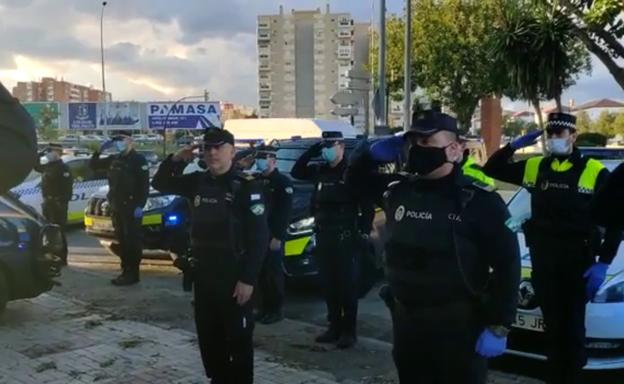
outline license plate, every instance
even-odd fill
[[[97,230],[108,231],[112,231],[113,229],[112,222],[111,220],[101,219],[93,219],[92,224],[92,229]]]
[[[521,313],[517,313],[515,321],[513,325],[514,327],[527,330],[540,332],[544,332],[544,327],[545,329],[543,317],[539,315],[534,315]]]

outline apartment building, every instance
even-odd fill
[[[337,117],[330,113],[335,107],[329,100],[337,91],[349,87],[349,81],[345,74],[354,66],[354,22],[349,13],[331,13],[328,5],[324,13],[320,10],[285,12],[282,6],[278,15],[262,15],[258,17],[257,29],[259,74],[259,117],[289,117],[331,119]]]
[[[111,94],[107,92],[106,97],[102,91],[90,87],[74,84],[61,79],[60,81],[53,78],[45,77],[39,82],[18,82],[13,89],[13,96],[17,98],[22,102],[44,102],[48,101],[61,102],[98,102],[112,99]]]

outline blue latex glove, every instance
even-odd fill
[[[102,152],[106,151],[106,150],[114,147],[115,143],[116,142],[112,140],[108,140],[102,144],[100,148],[100,152]]]
[[[486,328],[481,334],[478,338],[475,350],[478,354],[482,356],[487,358],[491,358],[496,357],[501,355],[505,352],[507,344],[507,337],[499,337]]]
[[[370,152],[373,159],[378,162],[383,162],[385,163],[395,161],[400,155],[403,149],[405,143],[405,139],[401,136],[394,136],[389,138],[377,141],[373,143],[370,149]]]
[[[587,295],[587,300],[593,300],[596,294],[604,282],[605,281],[607,272],[609,265],[605,263],[600,262],[596,262],[586,271],[583,277],[587,279],[586,291]]]
[[[138,219],[138,218],[142,218],[143,214],[143,209],[139,207],[136,207],[134,211],[134,217]]]
[[[515,140],[510,143],[511,148],[515,150],[531,146],[535,144],[537,139],[542,135],[544,131],[540,130],[526,134]]]

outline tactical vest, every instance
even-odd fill
[[[344,176],[338,177],[334,174],[321,171],[315,187],[315,191],[313,195],[313,211],[316,225],[319,230],[355,230],[358,216],[357,202],[356,202],[344,180]]]
[[[207,173],[202,176],[198,190],[191,202],[192,209],[191,232],[191,240],[193,247],[209,248],[219,252],[238,254],[243,247],[238,242],[242,233],[242,223],[235,209],[237,203],[236,199],[242,186],[242,180],[236,176],[230,183],[216,183],[208,179],[212,177]]]
[[[407,305],[435,305],[468,299],[469,295],[460,267],[454,234],[454,224],[461,221],[457,199],[428,191],[421,191],[409,185],[409,182],[401,182],[386,193],[386,206],[387,228],[389,232],[389,240],[386,245],[387,269],[387,278],[398,300]]]
[[[537,156],[527,160],[523,180],[523,186],[531,192],[532,217],[528,224],[546,232],[551,233],[572,235],[579,234],[583,235],[588,234],[592,231],[590,216],[590,207],[591,199],[595,191],[598,177],[601,171],[605,168],[603,164],[596,160],[587,158],[581,158],[577,161],[572,161],[568,159],[562,161],[554,157]]]
[[[464,175],[472,178],[484,184],[493,188],[496,188],[496,184],[494,179],[486,175],[483,171],[478,165],[473,157],[467,157],[465,162],[462,166],[462,171]]]
[[[114,206],[128,204],[135,200],[134,192],[136,191],[136,185],[137,181],[131,158],[118,156],[111,162],[107,175],[109,182],[109,199]]]

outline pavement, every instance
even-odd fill
[[[45,294],[37,298],[11,304],[10,311],[16,313],[29,313],[28,318],[9,318],[2,328],[2,344],[0,348],[0,384],[78,384],[85,383],[182,384],[207,383],[200,359],[195,334],[181,329],[168,329],[140,322],[117,319],[113,316],[93,314],[85,303],[67,299],[55,294]],[[280,383],[332,384],[338,382],[327,373],[302,369],[285,364],[271,354],[259,351],[255,355],[255,382],[261,384]]]

